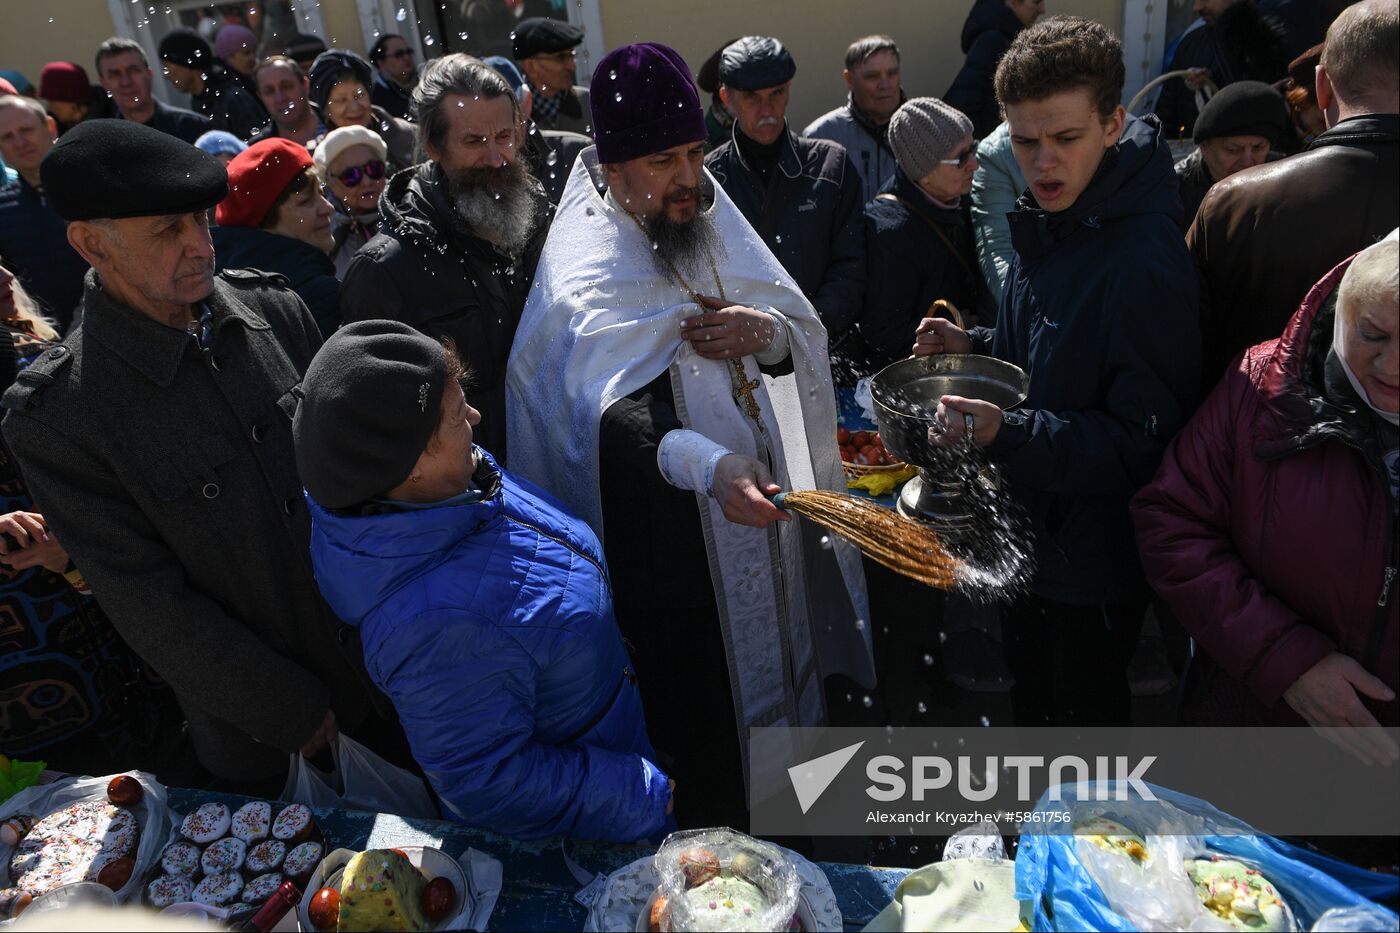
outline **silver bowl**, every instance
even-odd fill
[[[1029,388],[1029,376],[1017,366],[988,356],[975,354],[941,354],[906,359],[887,366],[874,377],[871,387],[877,423],[886,449],[898,458],[919,467],[920,475],[905,485],[897,506],[901,514],[930,522],[951,533],[965,527],[969,517],[962,503],[962,479],[958,475],[956,454],[934,447],[929,441],[929,433],[941,396],[953,395],[990,402],[1005,410],[1024,402]]]

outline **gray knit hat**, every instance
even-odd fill
[[[939,99],[931,97],[921,97],[908,100],[895,111],[888,124],[888,141],[899,166],[907,177],[917,182],[937,168],[940,160],[948,158],[961,141],[973,133],[973,125],[970,119],[960,111]]]

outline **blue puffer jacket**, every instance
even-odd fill
[[[321,591],[341,620],[360,628],[367,671],[397,710],[416,759],[450,812],[462,822],[520,839],[558,835],[629,843],[654,835],[667,823],[668,781],[654,764],[634,674],[615,620],[600,544],[591,531],[543,491],[502,471],[483,451],[475,482],[487,495],[476,503],[353,516],[328,513],[307,496],[313,518],[312,557]]]
[[[989,452],[1004,464],[1012,494],[1030,513],[1038,566],[1031,590],[1041,597],[1074,605],[1094,605],[1144,599],[1148,592],[1138,559],[1128,501],[1153,476],[1167,444],[1195,409],[1200,366],[1198,277],[1177,225],[1182,210],[1171,156],[1154,118],[1128,118],[1119,144],[1106,154],[1097,174],[1073,206],[1055,214],[1039,209],[1028,192],[1009,216],[1015,254],[990,348],[992,355],[1022,367],[1030,376],[1029,396],[1020,408],[1009,412]],[[978,351],[986,351],[987,331],[973,334]]]

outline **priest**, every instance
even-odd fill
[[[824,327],[802,292],[703,166],[705,118],[688,66],[674,50],[655,43],[614,49],[594,70],[590,97],[597,145],[581,153],[566,186],[511,353],[507,379],[508,439],[511,467],[557,495],[592,526],[604,543],[619,624],[633,651],[653,742],[677,783],[676,812],[681,825],[747,825],[747,775],[766,763],[748,760],[748,729],[761,726],[815,726],[826,722],[822,678],[840,672],[874,688],[864,586],[857,550],[772,505],[767,497],[783,489],[844,488],[835,442],[836,415]]]

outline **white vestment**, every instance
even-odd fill
[[[747,380],[756,380],[763,430],[735,402],[729,362],[703,359],[680,336],[681,321],[705,311],[656,261],[649,239],[637,223],[605,196],[593,147],[578,156],[550,230],[510,355],[507,376],[508,467],[554,494],[603,537],[598,448],[600,416],[610,406],[669,370],[679,419],[684,425],[733,451],[772,465],[775,480],[787,490],[845,488],[835,440],[836,412],[824,327],[803,293],[707,171],[706,187],[713,190],[712,215],[725,255],[715,257],[725,299],[735,304],[773,308],[786,326],[794,373],[774,378],[761,374],[753,357],[743,358]],[[730,672],[730,681],[746,774],[748,769],[747,729],[759,726],[815,726],[824,722],[821,677],[840,672],[873,689],[874,675],[863,574],[856,548],[802,520],[757,529],[728,522],[715,498],[697,494]],[[713,292],[709,269],[687,275],[687,284],[701,292]]]

